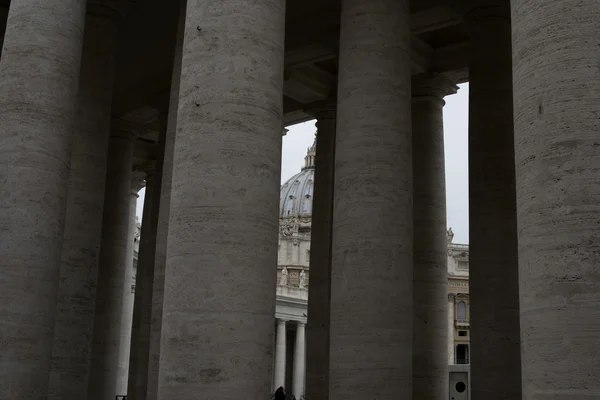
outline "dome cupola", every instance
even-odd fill
[[[312,205],[314,189],[314,174],[316,150],[316,135],[312,146],[307,149],[307,153],[305,157],[305,164],[301,171],[286,181],[280,188],[280,218],[295,216],[302,216],[307,217],[312,215]]]

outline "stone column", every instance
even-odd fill
[[[281,386],[285,386],[286,358],[286,321],[284,320],[278,319],[277,322],[276,344],[275,351],[275,366],[274,385],[273,389],[275,390]]]
[[[103,205],[112,98],[112,88],[118,27],[118,16],[92,3],[87,8],[86,23],[78,97],[75,131],[72,148],[67,204],[58,300],[53,341],[52,362],[48,395],[48,399],[60,400],[78,397],[87,390],[90,358],[90,352],[93,330],[99,250],[101,237]]]
[[[413,399],[447,400],[448,395],[448,368],[446,352],[448,337],[448,280],[447,255],[446,200],[444,140],[443,116],[444,96],[456,93],[458,87],[442,74],[425,74],[414,77],[412,83],[413,192],[414,199],[413,214],[414,243],[413,248],[414,265],[413,292],[414,309],[413,360]]]
[[[305,324],[299,321],[297,324],[296,338],[294,352],[293,386],[292,393],[297,399],[301,399],[304,395],[305,373],[306,364],[305,363],[306,352],[305,345]]]
[[[101,245],[100,250],[97,292],[90,376],[88,395],[89,400],[106,400],[122,394],[123,389],[119,383],[123,378],[118,375],[123,372],[119,365],[122,345],[128,347],[130,343],[122,343],[121,338],[123,324],[122,317],[128,283],[126,282],[128,259],[131,255],[128,251],[128,243],[134,239],[131,235],[131,196],[132,162],[135,134],[113,126],[109,144],[105,194]]]
[[[523,400],[574,399],[595,399],[600,391],[600,366],[599,359],[600,309],[600,141],[599,127],[600,93],[598,40],[600,36],[600,7],[596,0],[534,2],[512,0],[514,72],[515,128],[517,206],[519,233],[519,263],[523,382]]]
[[[145,352],[144,343],[148,341],[145,335],[145,321],[151,308],[151,295],[154,265],[154,255],[156,232],[156,217],[153,213],[157,181],[155,163],[153,162],[150,167],[146,169],[146,186],[143,209],[136,277],[136,288],[135,292],[131,333],[127,391],[128,400],[145,399],[147,372],[147,346]],[[148,303],[148,292],[150,292],[150,303]]]
[[[412,374],[412,320],[413,316],[412,283],[413,279],[411,113],[410,31],[408,2],[404,0],[343,0],[342,4],[335,169],[332,259],[330,380],[330,397],[352,400],[377,397],[384,399],[411,398]]]
[[[177,126],[177,115],[179,99],[179,84],[181,72],[182,51],[185,22],[185,12],[186,0],[180,0],[180,8],[179,25],[176,40],[172,79],[164,147],[159,206],[157,226],[152,306],[149,351],[148,381],[147,388],[147,400],[157,400],[158,396],[159,367],[164,293],[164,281],[170,206],[171,185],[173,166],[173,155],[175,138]]]
[[[164,299],[159,381],[159,400],[191,397],[233,399],[243,390],[248,398],[260,398],[270,391],[275,300],[280,180],[285,3],[280,0],[239,0],[223,2],[217,7],[199,7],[195,1],[188,1],[180,90],[177,135],[174,153]]]
[[[71,147],[74,126],[85,16],[85,3],[80,0],[13,0],[11,4],[4,37],[0,67],[0,180],[2,187],[0,198],[0,334],[2,340],[2,356],[0,362],[0,399],[47,399],[61,260]]]
[[[133,284],[138,266],[134,266],[135,248],[135,244],[137,205],[140,190],[145,186],[145,179],[146,175],[143,171],[135,170],[132,176],[130,205],[129,224],[129,230],[126,254],[127,253],[126,273],[123,282],[123,305],[121,315],[121,330],[119,351],[117,392],[123,395],[128,393],[128,381],[130,358],[130,346],[132,334],[134,303],[135,294],[133,290]]]
[[[452,365],[455,364],[454,347],[454,326],[455,304],[455,294],[448,294],[448,330],[447,345],[448,365]]]
[[[315,163],[315,183],[312,220],[311,237],[310,270],[310,286],[308,302],[308,313],[309,317],[306,329],[307,344],[306,365],[306,397],[310,399],[328,399],[329,381],[329,342],[331,283],[331,229],[333,206],[333,188],[335,133],[336,126],[335,119],[335,108],[331,107],[313,113],[317,118],[317,145]]]
[[[467,18],[471,39],[469,119],[469,185],[470,241],[469,280],[471,301],[471,390],[473,399],[521,399],[518,266],[515,188],[511,46],[511,29],[508,0],[473,0]]]

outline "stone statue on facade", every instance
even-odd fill
[[[299,288],[306,288],[307,284],[306,279],[306,274],[304,270],[302,270],[299,277]]]
[[[454,233],[451,227],[450,227],[447,232],[447,241],[448,243],[452,243],[454,237]]]
[[[286,267],[284,267],[281,271],[281,275],[279,281],[279,285],[284,286],[286,286],[288,282],[288,271]]]

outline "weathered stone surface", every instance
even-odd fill
[[[2,343],[2,355],[0,359],[0,399],[47,399],[57,295],[60,271],[71,145],[74,121],[85,15],[85,2],[78,0],[13,0],[10,5],[0,64],[0,183],[0,335]]]
[[[117,21],[97,15],[88,7],[86,20],[75,129],[72,149],[60,281],[53,342],[52,361],[48,399],[57,400],[76,398],[87,392],[94,317],[99,250],[100,244],[108,146],[115,56],[118,32]]]
[[[88,398],[92,400],[106,400],[124,394],[122,384],[124,378],[120,376],[123,368],[119,368],[121,347],[129,348],[129,342],[121,340],[121,336],[124,322],[122,318],[125,300],[127,296],[127,286],[131,290],[131,284],[126,282],[128,257],[130,257],[128,242],[133,240],[131,233],[131,201],[132,159],[135,137],[133,133],[118,129],[113,126],[109,143],[104,210],[102,224],[102,236],[100,252],[95,317]]]
[[[277,260],[278,201],[281,161],[283,58],[285,3],[280,0],[235,0],[224,2],[188,2],[183,50],[177,134],[174,155],[163,315],[162,347],[159,378],[159,399],[189,400],[201,398],[238,399],[242,391],[249,399],[268,397],[272,375],[273,321],[275,306],[275,268]]]
[[[315,185],[311,226],[310,279],[310,293],[308,301],[308,314],[310,318],[306,328],[306,398],[323,399],[328,398],[329,382],[330,308],[331,284],[331,237],[333,202],[334,153],[336,121],[335,117],[336,109],[332,108],[328,113],[319,113],[317,123],[317,145],[315,163]]]
[[[164,290],[164,284],[169,218],[170,212],[171,184],[172,178],[174,145],[177,126],[177,118],[179,99],[179,86],[181,71],[183,38],[185,25],[185,14],[186,0],[180,0],[181,6],[179,24],[176,40],[169,106],[164,148],[161,182],[160,199],[156,240],[154,275],[149,350],[148,382],[147,387],[147,400],[156,400],[158,396],[159,362],[162,325]]]
[[[330,398],[357,399],[375,398],[388,399],[411,398],[412,374],[412,283],[413,279],[411,117],[410,43],[408,2],[395,0],[343,0],[342,5],[334,196],[331,308]]]
[[[599,351],[600,317],[600,150],[600,86],[599,71],[600,5],[597,0],[551,0],[540,2],[512,0],[513,71],[514,75],[517,216],[519,232],[519,269],[523,383],[523,400],[571,399],[578,400],[597,398],[600,391],[600,355]]]
[[[504,0],[487,0],[483,3],[474,1],[467,15],[471,38],[470,46],[469,167],[470,296],[471,330],[471,383],[472,397],[494,400],[521,399],[518,263],[515,186],[510,17],[509,2]]]
[[[413,78],[412,89],[412,118],[414,219],[413,220],[414,239],[413,252],[414,262],[413,293],[414,310],[413,361],[413,399],[446,400],[448,396],[448,365],[447,361],[448,325],[448,285],[445,170],[443,117],[444,96],[456,93],[457,87],[444,76],[431,74]]]

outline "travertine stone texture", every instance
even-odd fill
[[[117,20],[98,15],[92,6],[87,10],[75,129],[72,150],[60,279],[53,343],[52,360],[48,399],[57,400],[76,398],[87,392],[91,345],[93,331],[98,260],[102,226],[102,218],[112,97],[112,88],[118,27]]]
[[[409,8],[406,0],[343,0],[342,5],[335,168],[332,258],[330,383],[330,398],[357,399],[412,399],[412,281],[413,277],[412,206],[411,103]]]
[[[179,26],[176,41],[170,97],[164,148],[160,195],[160,200],[157,226],[154,273],[152,307],[150,335],[147,392],[147,400],[156,400],[158,395],[158,387],[160,346],[162,327],[163,304],[164,294],[164,280],[170,207],[171,183],[172,177],[174,144],[177,126],[177,117],[179,97],[179,85],[181,72],[182,50],[185,21],[185,12],[186,0],[180,0],[181,10],[180,8]]]
[[[277,326],[275,350],[274,383],[274,390],[278,389],[279,387],[284,386],[285,388],[286,366],[286,345],[287,341],[286,330],[286,321],[279,319],[277,322]]]
[[[285,2],[280,0],[228,0],[202,2],[188,1],[184,40],[177,131],[174,154],[164,301],[159,380],[159,400],[193,400],[200,398],[239,399],[241,389],[247,398],[260,399],[270,394],[276,277],[281,146]]]
[[[326,112],[317,114],[317,145],[315,163],[315,183],[311,231],[310,274],[310,289],[308,301],[308,314],[310,318],[306,327],[307,352],[306,357],[306,397],[312,399],[327,399],[329,383],[329,347],[331,280],[331,230],[333,206],[333,186],[335,131],[336,127],[335,118],[336,109],[332,108]]]
[[[0,190],[0,334],[2,345],[0,364],[0,399],[47,399],[57,294],[59,282],[71,145],[73,130],[85,16],[85,3],[80,0],[13,0],[10,5],[0,64]]]
[[[293,379],[292,394],[297,398],[304,398],[305,368],[306,347],[305,324],[300,322],[296,326],[296,334],[294,352]]]
[[[119,366],[120,355],[122,346],[129,348],[129,343],[124,343],[121,339],[123,321],[122,316],[128,286],[126,282],[128,258],[128,242],[132,241],[130,213],[131,207],[132,160],[135,134],[113,127],[109,143],[108,158],[102,227],[102,236],[99,261],[96,306],[88,396],[89,400],[105,400],[123,394]]]
[[[140,190],[145,186],[146,173],[139,170],[134,170],[132,176],[130,199],[129,230],[126,254],[127,254],[126,270],[123,282],[123,298],[121,316],[121,329],[119,350],[118,369],[117,392],[123,394],[127,393],[130,357],[130,347],[132,332],[134,300],[135,294],[132,289],[136,270],[134,263],[136,225],[137,205]]]
[[[501,0],[474,1],[466,15],[471,37],[470,47],[469,152],[470,273],[471,353],[471,391],[473,399],[500,400],[521,400],[520,346],[518,289],[518,261],[515,186],[510,17],[509,2]]]
[[[517,217],[519,232],[519,264],[523,383],[523,400],[548,400],[552,399],[589,400],[597,398],[600,392],[600,80],[600,5],[597,0],[549,0],[542,2],[514,0],[512,6],[513,69],[514,74]]]
[[[425,74],[413,78],[412,85],[413,194],[414,198],[413,213],[414,242],[413,247],[414,266],[413,289],[414,315],[413,354],[413,399],[448,400],[448,371],[447,356],[448,330],[448,281],[447,258],[446,202],[443,114],[444,96],[456,93],[458,87],[442,75]]]
[[[146,171],[146,181],[140,238],[139,252],[136,273],[136,281],[130,345],[127,392],[128,400],[145,399],[147,372],[147,336],[145,320],[151,310],[151,292],[153,287],[154,257],[156,230],[156,215],[152,215],[156,200],[155,195],[161,191],[157,184],[160,178],[156,173],[156,164],[152,163],[153,168]]]

